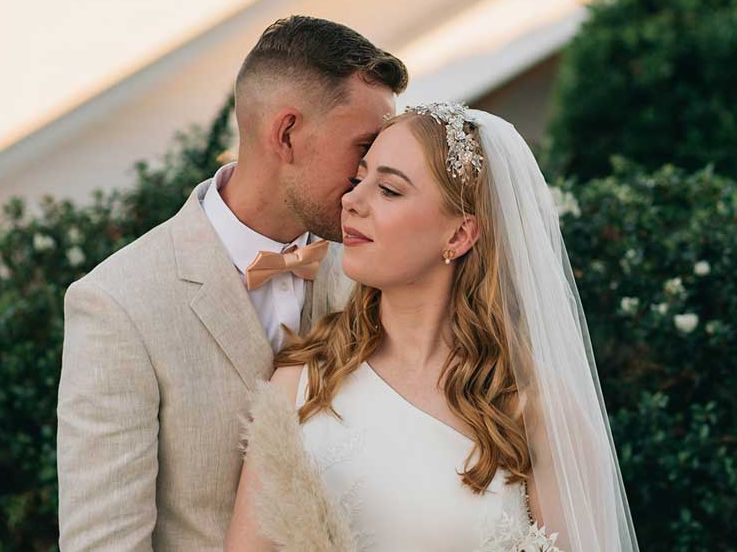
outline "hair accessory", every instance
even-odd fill
[[[449,150],[446,166],[449,173],[454,177],[460,177],[464,185],[470,178],[471,174],[478,175],[482,167],[483,156],[479,153],[480,149],[479,145],[473,137],[464,130],[465,123],[470,121],[468,117],[467,106],[461,103],[433,102],[412,107],[408,107],[405,111],[425,115],[431,115],[436,122],[445,125],[447,142]]]

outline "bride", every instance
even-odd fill
[[[630,552],[638,549],[597,376],[585,320],[561,234],[553,199],[529,148],[512,125],[493,115],[456,104],[439,103],[416,107],[388,121],[360,165],[352,190],[343,197],[344,273],[357,283],[344,311],[327,316],[305,338],[298,338],[278,355],[272,382],[257,389],[248,432],[248,448],[225,550],[506,551]]]

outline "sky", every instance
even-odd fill
[[[0,0],[0,126],[0,149],[107,87],[124,75],[132,72],[255,0]]]

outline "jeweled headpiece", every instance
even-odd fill
[[[425,115],[431,115],[436,122],[445,125],[447,143],[449,150],[446,166],[449,173],[454,177],[460,177],[463,184],[467,183],[471,175],[478,175],[481,169],[483,161],[479,145],[472,135],[465,131],[464,126],[466,122],[470,122],[467,113],[467,106],[461,103],[433,102],[412,107],[408,107],[405,111]]]

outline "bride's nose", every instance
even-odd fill
[[[365,211],[365,204],[362,197],[361,186],[355,185],[352,190],[344,194],[341,200],[343,209],[350,212],[360,215]]]

